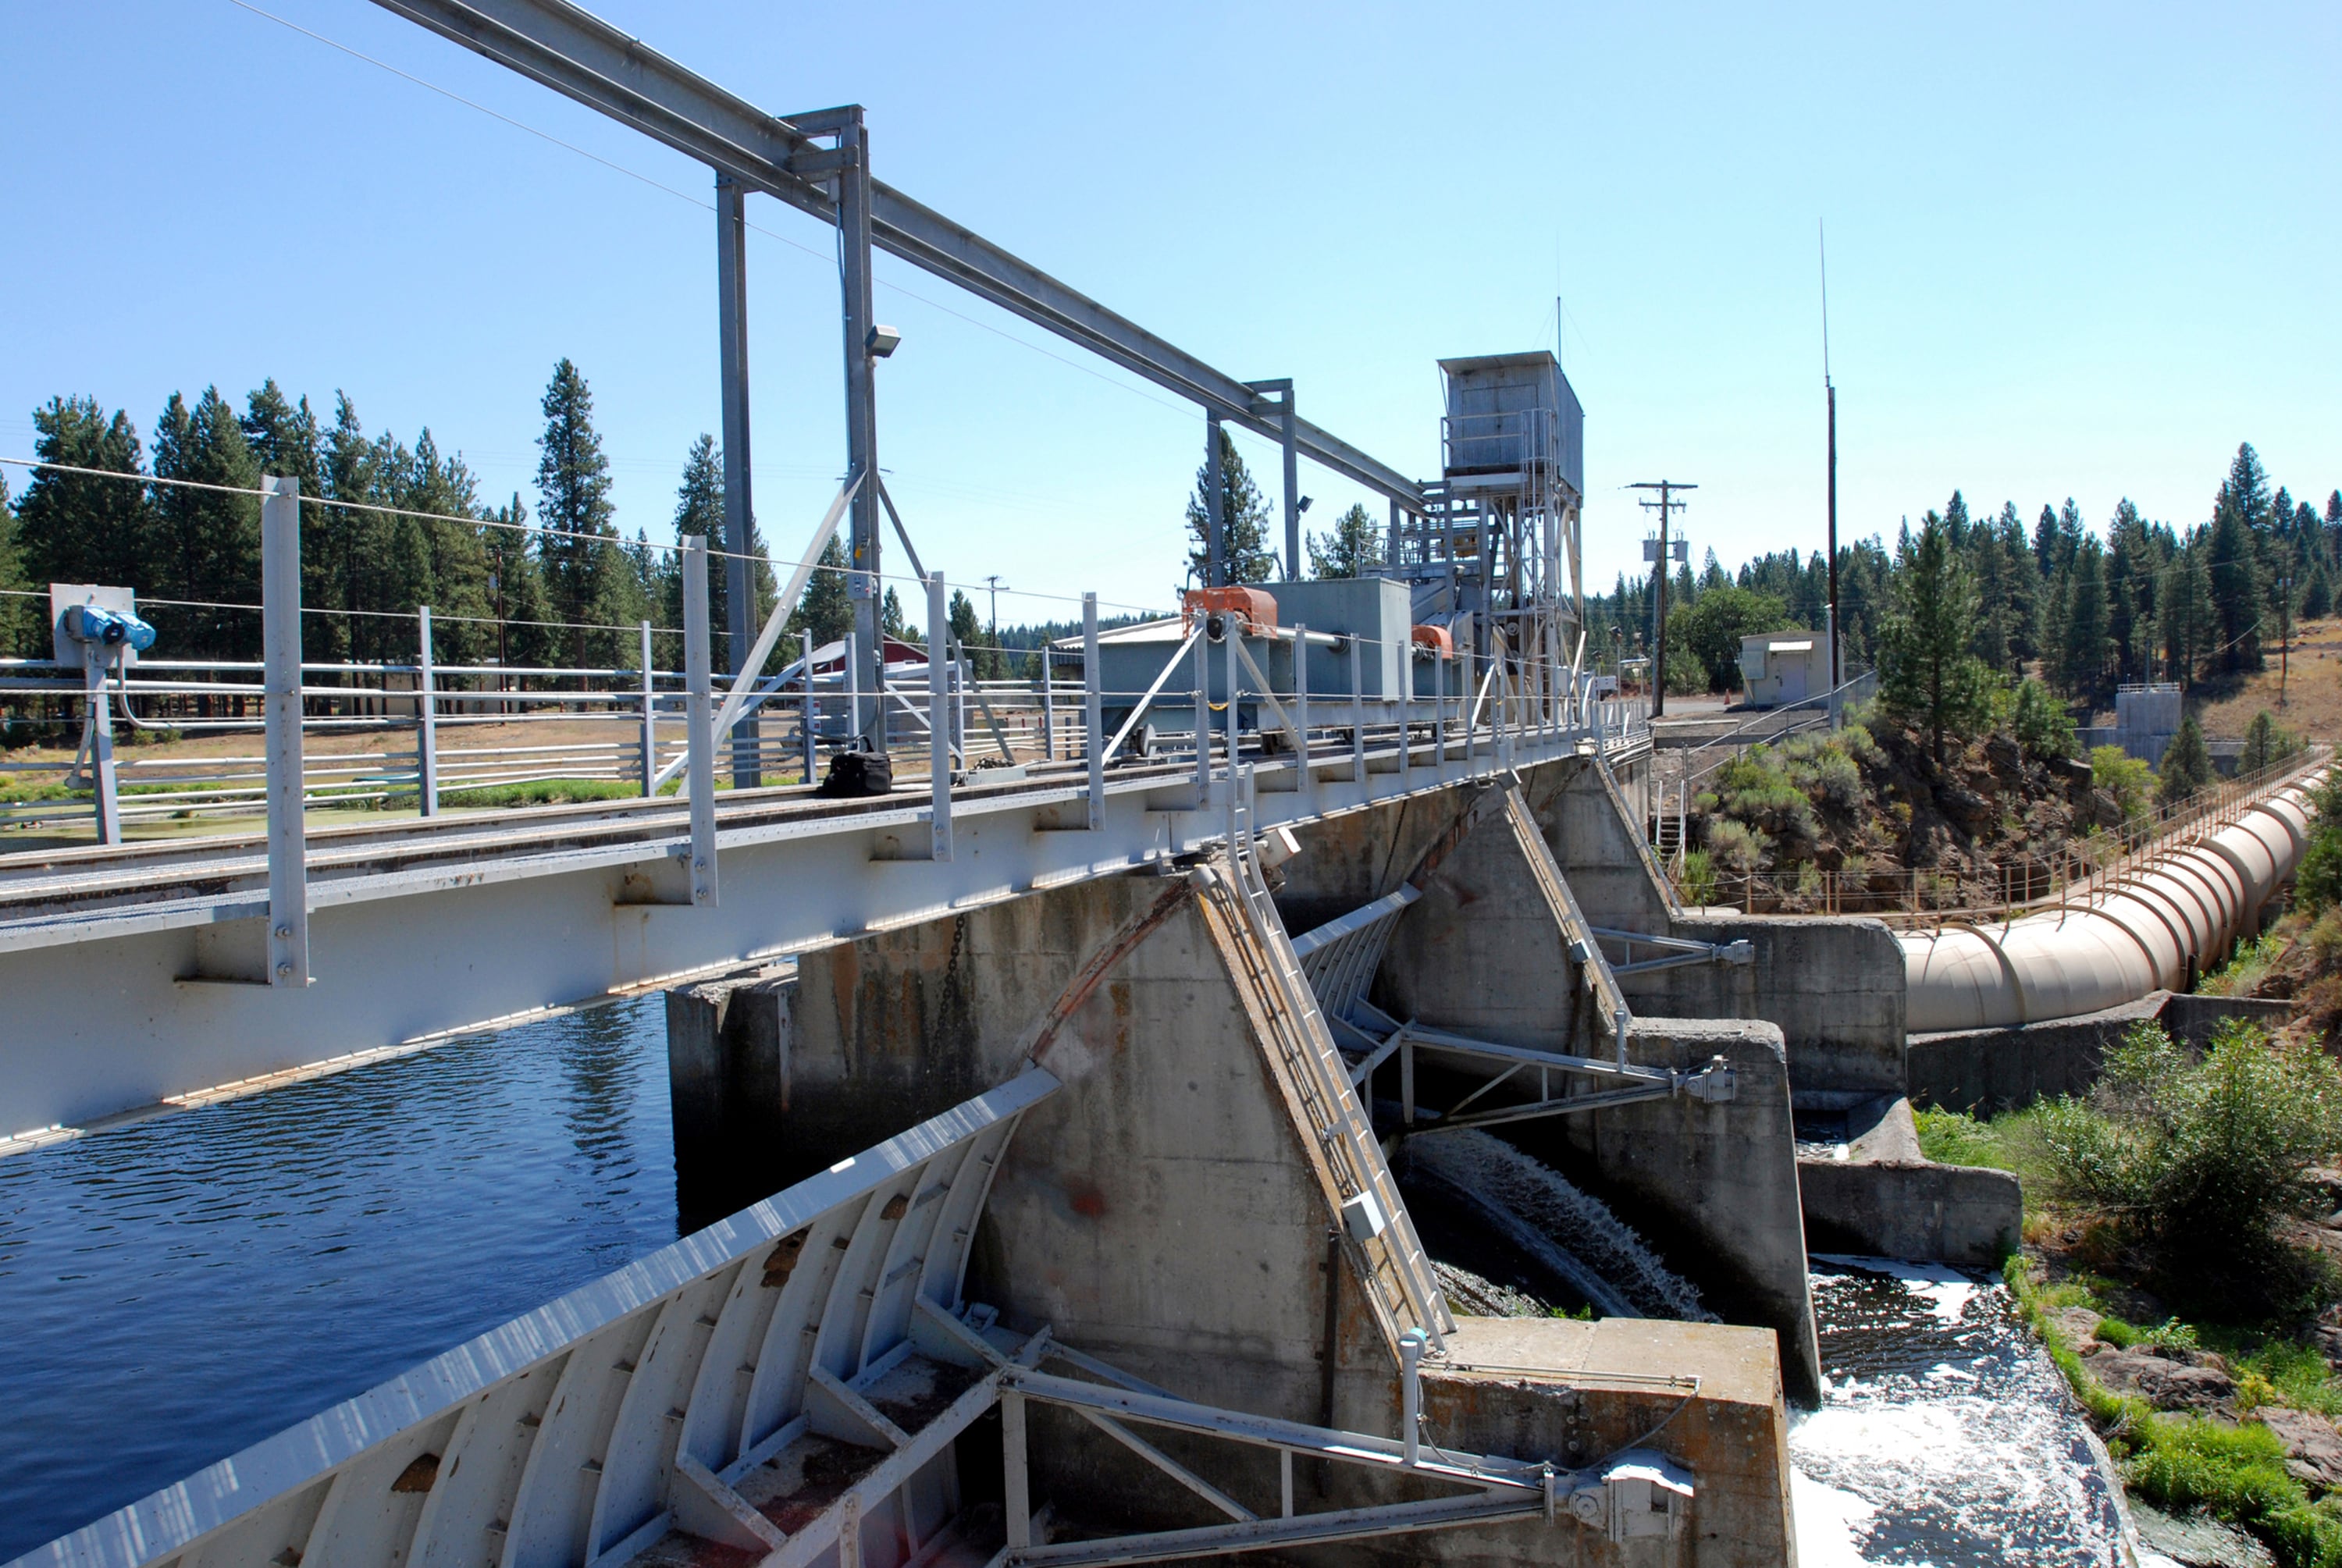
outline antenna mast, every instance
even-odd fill
[[[1843,683],[1839,652],[1839,599],[1837,528],[1837,461],[1835,391],[1830,371],[1827,293],[1826,231],[1822,220],[1817,219],[1821,287],[1822,340],[1827,417],[1827,504],[1828,622],[1827,629],[1831,687],[1834,694]]]

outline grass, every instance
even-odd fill
[[[2247,996],[2257,994],[2259,985],[2287,952],[2291,944],[2289,937],[2272,930],[2239,945],[2227,962],[2203,978],[2198,987],[2201,992],[2217,995]]]
[[[2047,1319],[2050,1312],[2067,1305],[2096,1308],[2111,1282],[2085,1273],[2049,1283],[2022,1255],[2010,1258],[2004,1273],[2020,1315],[2035,1332],[2120,1463],[2126,1486],[2155,1505],[2177,1512],[2199,1510],[2248,1531],[2267,1544],[2283,1568],[2336,1568],[2342,1563],[2342,1503],[2331,1498],[2313,1503],[2302,1485],[2286,1470],[2283,1447],[2267,1427],[2252,1422],[2232,1426],[2197,1417],[2157,1414],[2141,1400],[2111,1393],[2099,1384]],[[2229,1357],[2247,1404],[2279,1403],[2323,1411],[2337,1398],[2321,1358],[2304,1345],[2270,1338]],[[2174,1321],[2147,1331],[2101,1315],[2097,1334],[2109,1343],[2168,1343],[2196,1337],[2195,1331]]]

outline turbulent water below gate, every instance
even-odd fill
[[[1796,1419],[1791,1434],[1801,1568],[1854,1568],[1859,1564],[2027,1565],[2030,1568],[2090,1568],[2124,1562],[2119,1515],[2110,1483],[2096,1462],[2084,1419],[2041,1347],[2010,1314],[2005,1289],[1937,1265],[1917,1267],[1877,1259],[1817,1259],[1811,1275],[1827,1390],[1821,1408]]]
[[[661,1004],[648,997],[0,1161],[0,1506],[2,1562],[674,1239],[677,1227]],[[1828,1397],[1792,1430],[1801,1560],[1808,1568],[1878,1564],[2098,1564],[2117,1562],[2115,1507],[2054,1370],[2009,1318],[2000,1292],[1954,1273],[1817,1261],[1815,1285]],[[1532,1312],[1607,1295],[1605,1306],[1653,1315],[1706,1316],[1696,1293],[1600,1203],[1503,1142],[1475,1132],[1414,1141],[1401,1181],[1449,1287],[1471,1311]]]

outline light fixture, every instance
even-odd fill
[[[890,356],[902,342],[902,334],[897,328],[877,324],[870,329],[866,340],[867,351],[873,358],[883,359]]]
[[[1313,498],[1303,494],[1296,503],[1296,514],[1305,513],[1311,507]]]

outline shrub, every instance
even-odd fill
[[[2026,750],[2041,758],[2070,758],[2075,754],[2076,734],[2069,714],[2039,681],[2027,677],[2014,689],[2008,719],[2009,733]]]
[[[2138,822],[2147,817],[2151,808],[2156,780],[2152,768],[2145,762],[2130,756],[2117,745],[2102,745],[2092,748],[2088,759],[2093,771],[2093,784],[2111,794],[2126,822]]]
[[[2342,1139],[2342,1071],[2314,1045],[2273,1040],[2256,1025],[2231,1019],[2218,1025],[2211,1051],[2194,1062],[2157,1024],[2137,1024],[2107,1053],[2102,1080],[2087,1102],[2067,1097],[2046,1108],[2040,1126],[2049,1171],[2058,1193],[2113,1217],[2157,1253],[2183,1284],[2224,1277],[2228,1288],[2277,1305],[2313,1283],[2277,1237],[2281,1220],[2312,1212],[2317,1193],[2307,1172]]]
[[[1716,900],[1716,882],[1715,864],[1707,850],[1688,850],[1682,856],[1679,874],[1681,894],[1686,903],[1696,906],[1712,905]]]
[[[2342,902],[2342,768],[2330,771],[2310,793],[2314,812],[2309,843],[2297,874],[2296,887],[2297,902],[2307,910],[2321,910]]]
[[[1750,875],[1762,864],[1771,845],[1766,835],[1736,820],[1722,818],[1711,821],[1708,827],[1706,851],[1715,868],[1734,875]]]

